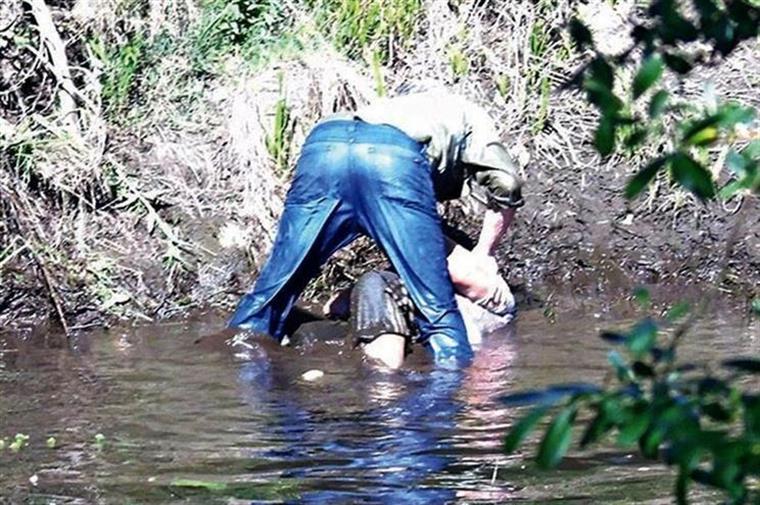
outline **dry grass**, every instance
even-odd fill
[[[63,131],[62,120],[51,107],[6,116],[0,123],[4,156],[0,170],[2,227],[0,231],[0,314],[15,315],[42,295],[51,300],[53,313],[73,327],[98,323],[101,313],[130,318],[157,319],[207,305],[231,306],[248,285],[269,251],[281,209],[288,174],[278,174],[265,140],[272,129],[277,102],[283,98],[294,121],[288,136],[291,167],[308,130],[320,116],[375,100],[378,75],[391,96],[414,82],[427,87],[441,82],[489,107],[529,179],[550,179],[568,170],[582,174],[603,171],[630,173],[641,160],[616,156],[602,162],[588,143],[597,118],[580,95],[556,91],[583,58],[573,52],[563,27],[576,8],[569,0],[511,2],[475,0],[449,3],[425,1],[421,20],[408,45],[393,43],[393,56],[373,70],[364,57],[352,61],[339,53],[313,11],[294,1],[279,4],[289,21],[288,44],[278,45],[253,65],[241,50],[228,52],[211,73],[197,71],[190,48],[192,24],[204,15],[203,6],[191,0],[149,0],[144,15],[114,0],[79,0],[71,13],[64,13],[63,35],[79,43],[81,61],[74,63],[82,136],[74,140]],[[157,47],[166,35],[180,44],[151,56],[120,117],[104,119],[103,74],[110,69],[84,42],[94,33],[112,47],[122,47],[136,30],[146,34],[147,47]],[[758,47],[746,47],[709,74],[721,94],[758,104]],[[581,7],[581,13],[612,52],[625,44],[623,28],[636,3],[595,0]],[[362,241],[330,263],[308,294],[315,297],[335,281],[350,281],[353,269],[365,269],[369,245]],[[689,203],[687,195],[670,192],[662,180],[641,205],[677,212]],[[549,196],[533,217],[553,221],[564,219]],[[682,100],[703,96],[699,77],[678,85]]]

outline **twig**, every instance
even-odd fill
[[[12,214],[11,218],[14,222],[25,248],[28,249],[32,259],[38,268],[42,275],[46,290],[56,312],[57,318],[62,327],[67,338],[70,336],[70,330],[60,298],[44,259],[36,252],[25,235],[23,226],[18,216],[18,212],[17,208],[23,205],[19,201],[18,195],[14,195],[9,192],[8,196],[9,206]],[[39,244],[42,242],[41,237],[41,232],[33,226],[30,232]],[[27,207],[30,216],[33,215],[32,210]]]
[[[26,0],[30,7],[38,27],[41,38],[47,49],[51,66],[50,70],[55,76],[62,89],[58,94],[59,103],[62,114],[66,120],[67,128],[72,137],[79,139],[81,135],[78,120],[77,107],[74,99],[79,93],[75,86],[71,75],[65,50],[65,45],[53,22],[51,12],[44,0]]]
[[[58,293],[55,287],[51,276],[42,257],[36,253],[33,248],[29,246],[28,242],[24,239],[27,248],[31,254],[32,258],[42,274],[46,289],[50,299],[54,306],[59,321],[67,338],[70,336],[70,329],[68,325]]]

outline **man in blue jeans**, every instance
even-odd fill
[[[388,98],[351,113],[338,114],[324,119],[309,133],[301,152],[271,253],[252,290],[242,298],[229,326],[268,334],[281,341],[285,336],[285,322],[298,296],[331,255],[363,234],[369,236],[382,248],[404,284],[413,303],[421,342],[432,350],[437,364],[466,364],[473,355],[454,295],[457,283],[469,289],[457,276],[466,273],[470,262],[493,262],[493,250],[514,216],[515,209],[522,204],[521,181],[489,115],[480,107],[462,98],[441,90]],[[473,251],[460,250],[456,261],[457,248],[447,250],[435,202],[456,198],[471,192],[488,206],[478,245]],[[486,307],[500,304],[510,290],[496,272],[491,280],[477,285],[469,297]],[[371,343],[377,351],[384,344]],[[382,351],[374,353],[382,360]]]

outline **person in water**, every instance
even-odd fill
[[[301,292],[331,255],[363,234],[369,236],[383,249],[414,305],[414,321],[419,333],[417,341],[431,350],[437,364],[466,364],[473,356],[463,319],[455,299],[455,290],[496,313],[511,302],[511,291],[495,269],[494,249],[511,223],[516,209],[523,204],[521,179],[487,112],[472,102],[441,89],[384,99],[356,111],[332,115],[320,121],[309,134],[300,153],[272,250],[252,289],[243,296],[228,326],[268,334],[280,341],[286,336],[286,320]],[[478,245],[471,251],[455,245],[447,247],[435,202],[458,198],[470,193],[487,205]],[[366,353],[386,363],[395,363],[398,349],[388,343],[399,335],[379,333],[361,338]],[[490,264],[493,275],[473,275],[473,270]]]

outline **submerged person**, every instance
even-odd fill
[[[512,221],[516,208],[522,205],[521,179],[486,110],[458,96],[441,90],[385,99],[354,112],[337,114],[321,120],[307,137],[298,160],[272,251],[251,291],[243,296],[228,326],[268,334],[280,341],[286,336],[286,321],[299,295],[331,255],[363,234],[378,243],[404,284],[415,307],[415,322],[419,330],[419,342],[431,349],[437,363],[465,364],[473,357],[464,322],[455,299],[456,271],[481,262],[493,262],[493,250]],[[465,261],[455,246],[447,262],[447,249],[435,202],[461,197],[471,191],[488,206],[478,244]],[[494,274],[487,292],[510,292],[500,276]],[[380,341],[364,345],[381,355],[386,346]]]
[[[391,368],[399,368],[421,336],[416,321],[414,305],[400,277],[393,271],[371,271],[361,276],[351,288],[337,293],[322,308],[323,315],[332,319],[350,319],[349,336],[355,346],[362,346],[366,355]],[[515,299],[505,281],[500,277],[495,260],[472,252],[445,237],[447,246],[449,271],[454,285],[456,302],[464,321],[468,342],[473,346],[480,344],[484,335],[503,328],[513,320],[516,314]]]

